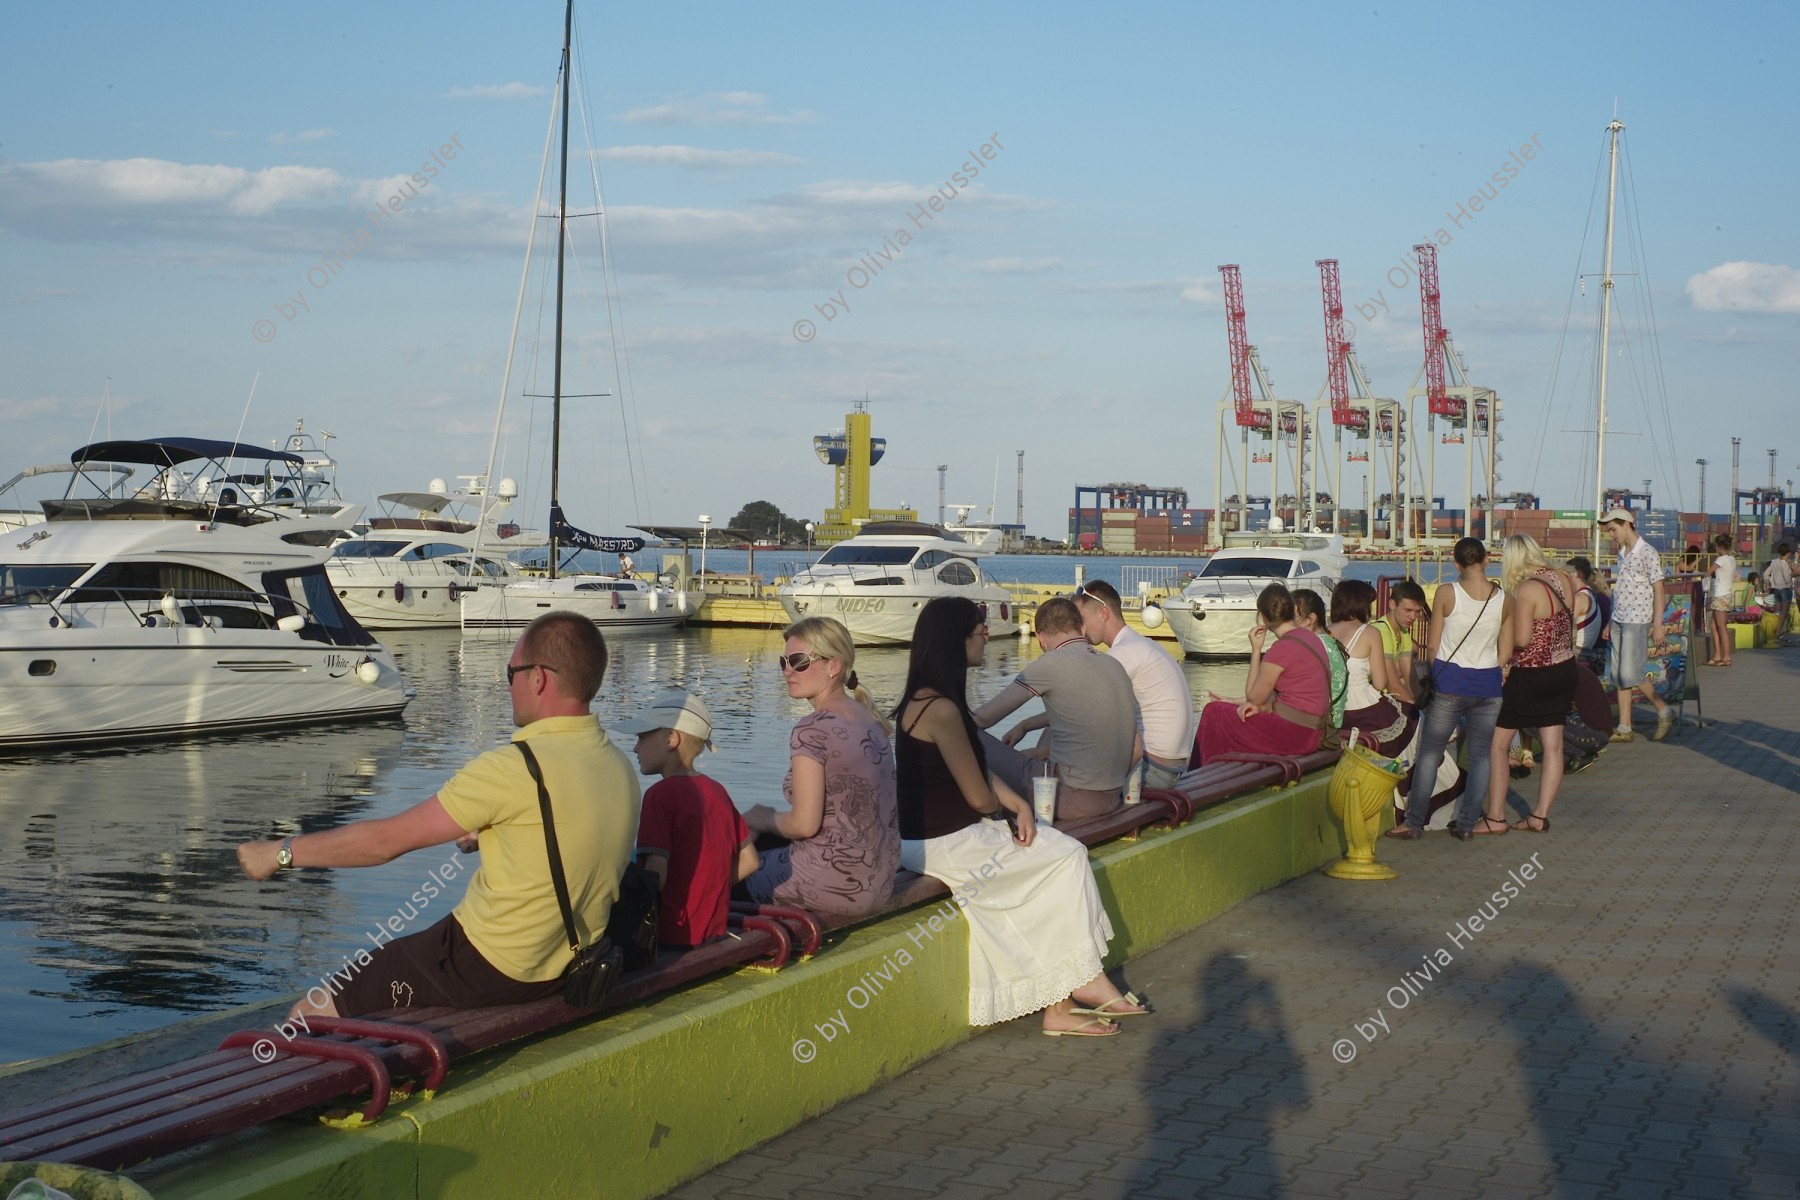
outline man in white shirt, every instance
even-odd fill
[[[1632,707],[1634,690],[1657,708],[1657,724],[1651,740],[1663,740],[1674,723],[1674,709],[1663,703],[1646,677],[1648,645],[1663,642],[1665,597],[1662,565],[1654,547],[1637,535],[1633,513],[1618,507],[1605,513],[1598,523],[1611,540],[1617,554],[1613,592],[1613,680],[1617,693],[1619,723],[1611,742],[1632,742]],[[1693,637],[1699,637],[1701,615],[1695,613]]]
[[[1194,704],[1184,671],[1171,655],[1124,623],[1120,596],[1110,584],[1098,580],[1077,590],[1075,598],[1083,618],[1083,633],[1091,643],[1107,645],[1110,656],[1125,667],[1138,705],[1146,760],[1144,783],[1150,787],[1171,787],[1185,770],[1192,746]]]
[[[1775,547],[1775,554],[1765,571],[1765,586],[1773,593],[1778,617],[1778,645],[1788,645],[1787,633],[1793,599],[1794,577],[1792,561],[1793,548],[1790,543],[1782,542]]]

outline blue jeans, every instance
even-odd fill
[[[1468,748],[1468,774],[1452,823],[1459,829],[1471,829],[1484,809],[1488,791],[1492,739],[1502,702],[1500,697],[1469,697],[1437,692],[1423,715],[1419,744],[1406,809],[1406,825],[1423,829],[1428,822],[1436,777],[1451,735],[1460,721],[1464,727],[1463,742]]]

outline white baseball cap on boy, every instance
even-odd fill
[[[638,715],[621,721],[616,727],[620,733],[635,735],[666,729],[670,729],[689,734],[701,740],[707,750],[712,750],[712,721],[708,707],[703,700],[684,691],[673,690],[657,698],[650,707]]]

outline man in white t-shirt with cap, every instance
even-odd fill
[[[1662,642],[1665,631],[1662,619],[1665,603],[1662,563],[1655,548],[1636,533],[1634,516],[1628,509],[1616,508],[1603,513],[1598,523],[1611,540],[1618,557],[1614,572],[1612,625],[1613,681],[1618,703],[1618,725],[1610,740],[1614,742],[1631,742],[1635,736],[1632,729],[1633,691],[1655,706],[1658,718],[1651,740],[1665,739],[1675,720],[1675,711],[1657,696],[1653,685],[1646,677],[1649,644]]]

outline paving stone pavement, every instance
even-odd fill
[[[1316,873],[1259,896],[1115,972],[1157,1009],[1106,1042],[1042,1038],[1035,1016],[995,1028],[675,1190],[672,1197],[1322,1197],[1363,1198],[1800,1196],[1800,650],[1765,650],[1703,674],[1706,727],[1609,748],[1594,767],[1565,781],[1547,836],[1517,833],[1460,843],[1443,834],[1378,848],[1401,877],[1385,884],[1337,881]],[[1522,808],[1537,775],[1513,783],[1512,804]]]

